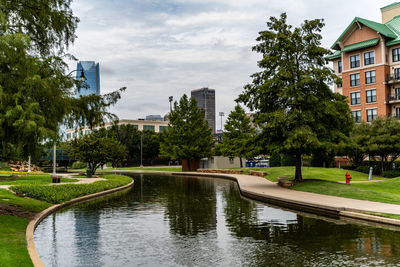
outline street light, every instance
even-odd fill
[[[53,151],[53,170],[52,175],[55,176],[56,174],[56,140],[54,140]],[[84,76],[84,72],[85,71],[81,70],[81,74],[79,78],[81,82],[86,80],[85,74]],[[77,72],[78,72],[78,70],[74,70],[72,71],[65,76],[70,76],[72,73]]]
[[[221,133],[223,130],[223,120],[224,112],[219,112],[219,116],[221,117]]]
[[[169,96],[170,108],[170,112],[172,112],[172,108],[173,96]]]

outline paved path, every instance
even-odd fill
[[[327,208],[345,211],[364,212],[374,212],[381,213],[400,214],[400,205],[388,204],[384,203],[360,200],[338,197],[306,192],[299,191],[283,188],[272,182],[264,178],[260,177],[247,175],[223,174],[212,174],[190,173],[190,175],[207,176],[212,176],[216,177],[221,176],[228,176],[237,180],[241,191],[255,195],[262,196],[269,198],[307,206],[311,206],[323,208]],[[173,173],[176,174],[185,175],[185,173]]]

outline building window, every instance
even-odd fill
[[[399,121],[400,119],[400,108],[397,108],[395,109],[396,111],[395,119],[396,117]]]
[[[360,123],[361,121],[361,111],[359,110],[357,111],[352,111],[352,115],[355,123]]]
[[[350,94],[351,98],[351,105],[357,105],[361,103],[360,100],[360,92],[355,92]]]
[[[350,85],[351,87],[355,86],[359,86],[360,84],[360,74],[358,73],[354,74],[351,74],[350,77]]]
[[[88,135],[90,132],[90,130],[85,130],[85,134]]]
[[[77,133],[75,132],[73,132],[73,138],[76,138],[77,137]]]
[[[214,164],[214,157],[211,157],[210,162],[211,160],[211,164]]]
[[[393,62],[397,62],[400,61],[400,48],[395,48],[397,49],[393,49],[392,52]]]
[[[360,67],[360,55],[353,55],[355,56],[350,56],[350,67],[353,68]]]
[[[67,136],[67,140],[71,139],[71,133],[68,133]]]
[[[342,61],[338,61],[338,73],[342,73]]]
[[[155,126],[153,125],[143,125],[143,130],[149,130],[154,131],[155,130]]]
[[[138,125],[134,124],[133,127],[133,128],[138,129]]]
[[[366,101],[367,103],[371,103],[376,102],[376,89],[372,89],[374,90],[367,90],[366,93]]]
[[[229,163],[232,164],[234,163],[234,158],[233,157],[229,157]]]
[[[371,52],[364,53],[364,65],[369,65],[374,64],[374,53],[373,51]]]
[[[376,72],[375,70],[373,71],[369,71],[365,72],[366,84],[376,83]]]
[[[368,110],[367,111],[367,122],[370,122],[376,119],[377,119],[377,109],[370,109]]]
[[[395,88],[395,100],[400,100],[400,88]]]
[[[396,68],[395,70],[394,68],[394,76],[395,80],[399,80],[400,78],[400,68]]]
[[[160,132],[165,131],[169,130],[168,129],[168,126],[159,126],[159,130]]]
[[[342,82],[338,82],[337,84],[337,88],[342,88]]]

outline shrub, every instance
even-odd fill
[[[82,169],[87,167],[87,164],[83,162],[77,161],[75,161],[72,165],[72,169]]]
[[[359,166],[356,169],[355,167],[355,171],[362,172],[368,174],[369,174],[370,166]],[[375,175],[379,175],[380,173],[379,167],[378,166],[371,166],[372,167],[373,167],[373,174]]]
[[[296,160],[294,156],[286,154],[283,154],[281,157],[281,166],[295,166],[296,164]]]
[[[269,160],[270,167],[280,167],[281,165],[281,158],[280,154],[272,154]]]
[[[354,165],[345,165],[340,167],[343,169],[348,170],[354,170],[358,167]]]
[[[23,194],[28,197],[56,204],[65,202],[75,198],[104,191],[125,185],[131,182],[133,179],[127,176],[119,175],[111,174],[113,175],[105,175],[106,181],[99,181],[89,184],[69,184],[53,186],[45,185],[22,185],[12,186],[10,189],[18,194]]]
[[[383,176],[387,178],[392,178],[399,177],[400,175],[400,170],[390,170],[383,173],[385,174]]]

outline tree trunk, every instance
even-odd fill
[[[303,181],[302,177],[301,166],[302,161],[301,156],[302,155],[298,153],[297,155],[296,153],[296,163],[295,178],[295,182],[301,182]]]
[[[240,168],[243,168],[242,158],[240,156]]]

